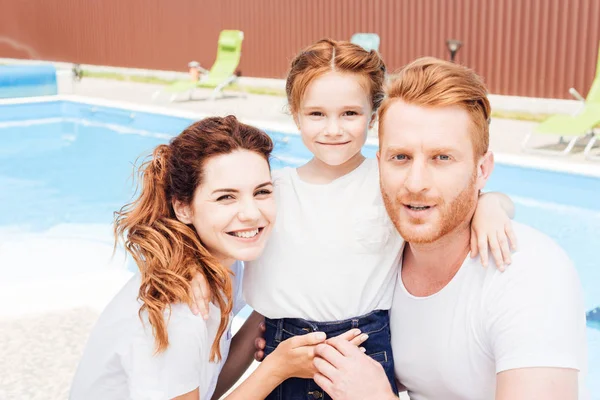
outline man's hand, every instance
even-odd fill
[[[322,332],[314,332],[303,335],[295,336],[280,343],[267,359],[277,359],[276,363],[279,367],[277,373],[282,373],[285,380],[292,377],[308,379],[312,378],[316,372],[314,361],[316,346],[320,343],[324,343],[326,339],[326,334]],[[357,347],[367,339],[368,335],[361,334],[360,329],[351,329],[336,337],[328,340],[339,341],[353,347],[359,351]]]
[[[314,376],[315,382],[335,400],[398,399],[392,391],[389,382],[381,365],[365,354],[356,346],[340,338],[328,339],[326,344],[319,344],[315,350],[314,365],[318,372]]]
[[[266,341],[263,336],[266,329],[265,323],[261,322],[259,329],[260,335],[256,337],[254,342],[255,348],[254,359],[259,362],[263,360],[265,355],[264,352],[266,345]],[[327,340],[343,339],[356,346],[359,346],[368,339],[368,335],[364,334],[361,334],[359,330],[356,329],[352,329],[332,339]],[[364,347],[360,347],[361,350],[364,351]]]

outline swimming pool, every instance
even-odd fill
[[[103,300],[100,288],[110,286],[114,291],[127,276],[121,256],[112,258],[111,214],[132,197],[132,164],[141,156],[147,155],[153,147],[168,140],[200,116],[175,116],[114,107],[93,100],[75,101],[58,99],[42,101],[21,101],[15,104],[0,103],[0,206],[4,211],[0,215],[0,292],[13,297],[22,309],[65,305],[81,297],[96,299],[100,306]],[[517,220],[530,225],[548,234],[564,247],[574,261],[584,287],[586,308],[590,310],[600,306],[600,266],[598,260],[600,245],[600,177],[588,176],[498,163],[487,189],[503,191],[512,197],[517,207]],[[310,155],[296,134],[267,129],[275,142],[273,168],[303,163]],[[588,331],[589,374],[588,385],[595,399],[600,399],[600,328],[589,326]],[[46,298],[43,304],[29,302],[22,290],[33,280],[39,288],[53,281],[53,296]],[[81,289],[83,281],[93,282],[98,291]],[[366,145],[365,155],[373,157],[376,149],[375,145]],[[106,278],[106,271],[110,271],[117,280]]]

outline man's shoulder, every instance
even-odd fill
[[[506,267],[505,271],[501,272],[494,263],[493,257],[490,257],[490,267],[482,274],[483,295],[486,302],[499,303],[507,305],[513,301],[499,300],[507,296],[514,297],[517,302],[522,301],[524,297],[543,295],[545,296],[554,291],[559,291],[571,283],[574,291],[578,281],[578,275],[573,263],[563,248],[549,236],[530,226],[519,223],[513,221],[513,227],[518,243],[517,251],[512,253],[512,263]],[[473,268],[472,271],[480,271],[480,268]]]
[[[514,223],[514,229],[518,242],[518,250],[512,256],[513,263],[503,272],[487,270],[480,317],[483,338],[495,360],[497,373],[513,369],[535,367],[570,368],[578,369],[584,367],[585,319],[583,292],[576,269],[567,254],[552,238],[533,228],[519,223]]]
[[[512,222],[518,245],[518,250],[512,255],[513,262],[510,267],[533,269],[538,268],[546,271],[553,266],[571,266],[571,260],[565,251],[556,241],[546,234],[530,226],[516,222]]]
[[[513,226],[518,242],[518,250],[512,254],[512,263],[501,273],[495,266],[486,272],[485,284],[486,300],[502,308],[501,304],[507,307],[512,306],[520,306],[525,302],[531,300],[537,301],[548,296],[564,296],[569,297],[577,294],[581,291],[578,274],[573,263],[564,249],[549,236],[529,226],[515,222]]]

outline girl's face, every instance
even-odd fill
[[[261,255],[275,220],[276,209],[269,165],[263,157],[255,152],[244,150],[240,150],[229,154],[221,155],[210,158],[204,165],[203,183],[197,187],[191,204],[187,205],[177,201],[173,205],[178,219],[184,223],[193,225],[206,249],[224,265],[229,265],[236,260],[249,261],[256,259]]]
[[[360,153],[367,137],[368,129],[373,126],[375,119],[365,81],[361,76],[355,74],[341,73],[332,71],[320,76],[312,81],[307,88],[297,113],[294,117],[305,145],[317,159],[331,166],[339,166],[344,164]]]

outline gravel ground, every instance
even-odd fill
[[[0,361],[0,400],[64,400],[68,398],[69,387],[89,333],[99,315],[95,312],[84,308],[33,316],[0,320],[0,346],[2,350]]]

